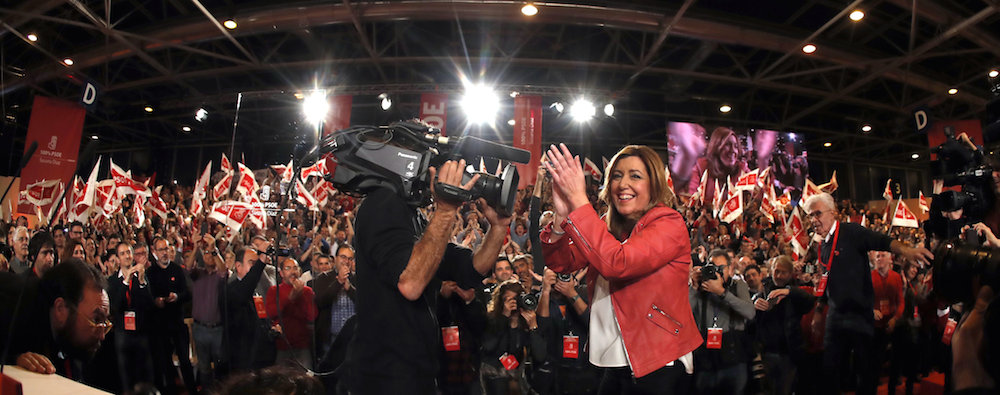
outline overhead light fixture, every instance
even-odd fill
[[[296,92],[295,91],[294,96],[297,100],[303,100],[305,96],[302,92]]]
[[[144,107],[144,111],[148,113],[151,113],[155,110],[150,106],[148,105]]]
[[[223,22],[223,26],[230,30],[233,30],[237,28],[237,22],[233,19],[228,19]]]
[[[522,14],[526,16],[533,16],[537,14],[538,13],[538,9],[535,5],[531,3],[526,3],[521,9]]]
[[[815,52],[818,48],[813,44],[807,44],[802,47],[802,51],[807,54],[811,54]]]
[[[328,111],[329,111],[329,104],[327,100],[327,95],[325,90],[315,90],[306,97],[303,103],[303,113],[309,123],[317,125],[325,119]]]
[[[724,105],[720,106],[719,111],[723,113],[728,113],[733,110],[731,106],[727,104],[722,104]]]
[[[832,146],[832,143],[830,142],[825,142],[823,145],[823,146],[828,148]]]
[[[960,91],[956,88],[951,88],[948,90],[948,94],[950,95],[954,95],[958,93]]]
[[[854,10],[849,16],[849,18],[853,21],[857,22],[862,20],[865,16],[864,12],[860,10]]]
[[[862,131],[866,133],[872,131],[872,126],[868,124],[864,124],[861,128]]]
[[[509,95],[512,98],[516,98],[519,94],[519,92],[517,91],[511,91]]]
[[[499,100],[494,90],[484,84],[480,83],[466,86],[465,93],[460,102],[469,122],[476,124],[491,124],[495,121],[496,115],[499,110],[500,105]]]
[[[564,105],[560,102],[555,102],[550,105],[550,108],[554,109],[557,113],[562,113],[564,110]]]
[[[195,118],[198,122],[203,122],[207,119],[208,113],[204,108],[200,108],[196,111]]]
[[[516,122],[514,119],[509,119],[507,122],[508,125],[511,126],[515,126]]]
[[[609,103],[604,106],[604,112],[606,116],[611,117],[614,115],[615,109],[614,105],[610,103]]]
[[[91,139],[94,140],[98,140],[99,138],[99,136],[95,135],[91,135]]]
[[[593,118],[596,113],[596,109],[593,103],[586,99],[579,99],[573,103],[570,108],[570,115],[574,121],[581,122],[585,122]]]
[[[67,66],[72,66],[74,63],[74,61],[70,58],[65,58],[62,62]]]
[[[182,126],[182,128],[181,128],[183,132],[190,132],[192,130],[191,127],[184,125],[186,126]]]
[[[920,155],[918,153],[914,153],[911,155],[911,159],[915,160],[919,159]]]
[[[1000,76],[1000,70],[996,69],[993,69],[988,72],[988,77],[993,78]]]
[[[380,107],[383,111],[388,111],[392,106],[392,101],[388,94],[386,93],[380,93],[377,98],[379,99]]]
[[[33,33],[28,33],[26,36],[27,39],[32,42],[36,42],[38,39],[37,35]]]

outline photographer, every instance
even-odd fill
[[[431,394],[437,391],[435,380],[439,366],[438,360],[442,343],[440,327],[433,309],[436,305],[441,280],[454,280],[464,290],[482,282],[495,263],[509,225],[510,217],[502,217],[482,200],[483,213],[491,225],[478,252],[473,256],[471,251],[448,243],[461,202],[446,199],[431,183],[435,210],[425,227],[418,210],[390,188],[377,188],[368,194],[357,215],[356,234],[358,304],[357,309],[357,331],[348,353],[348,367],[341,377],[350,381],[351,390],[358,393],[412,393]],[[444,185],[470,190],[481,175],[475,175],[465,185],[461,185],[466,160],[445,162],[440,169],[429,168],[431,180]]]
[[[531,306],[524,305],[519,299],[524,294],[524,290],[518,282],[509,282],[501,285],[493,292],[492,299],[487,312],[487,327],[482,340],[482,354],[481,377],[485,393],[489,395],[498,394],[507,394],[514,381],[519,393],[526,394],[530,393],[524,368],[526,360],[530,357],[533,361],[544,361],[547,356],[544,337],[538,327],[536,312]]]
[[[689,294],[692,309],[698,329],[707,340],[695,352],[695,390],[701,393],[724,393],[737,394],[742,393],[748,380],[749,342],[745,334],[746,324],[756,316],[754,306],[751,302],[748,287],[744,281],[733,278],[734,268],[727,251],[716,249],[709,254],[709,263],[700,267],[692,267]]]
[[[782,255],[776,258],[773,265],[772,276],[764,279],[761,283],[762,291],[754,299],[754,306],[757,311],[755,319],[757,337],[762,347],[762,358],[766,373],[766,378],[774,394],[791,394],[797,374],[798,367],[804,364],[805,352],[802,330],[800,324],[802,316],[809,312],[815,304],[815,296],[797,286],[794,276],[794,266],[790,257]]]

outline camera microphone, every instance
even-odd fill
[[[503,159],[524,164],[528,163],[530,159],[530,153],[529,151],[496,143],[480,138],[472,136],[465,136],[454,138],[442,136],[431,133],[424,134],[424,139],[437,144],[448,146],[453,148],[454,153],[464,157],[481,156],[485,156]]]

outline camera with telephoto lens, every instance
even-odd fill
[[[527,164],[531,152],[471,136],[444,137],[439,130],[416,121],[403,121],[384,126],[355,126],[326,135],[314,154],[322,155],[328,172],[324,178],[342,192],[364,195],[380,188],[391,189],[411,206],[424,207],[431,203],[431,186],[433,181],[435,193],[439,198],[456,204],[482,198],[503,216],[510,216],[513,212],[519,178],[515,167],[507,163],[499,175],[490,174],[483,169],[476,173],[464,172],[462,184],[468,183],[477,173],[479,177],[469,191],[457,186],[439,183],[431,179],[429,168],[442,166],[446,161],[465,159],[467,163],[475,163],[485,158]]]
[[[278,248],[273,245],[271,245],[264,254],[271,256],[277,256],[282,257],[291,256],[291,250],[287,248]]]
[[[518,308],[524,310],[533,311],[537,308],[538,304],[538,296],[534,294],[529,292],[519,294],[517,298],[517,302]]]
[[[988,162],[981,149],[974,149],[957,137],[953,125],[943,127],[947,140],[932,151],[938,155],[938,160],[931,161],[931,179],[942,179],[944,186],[961,186],[961,190],[957,191],[950,190],[942,192],[931,200],[931,205],[928,220],[924,223],[925,231],[939,239],[950,239],[958,237],[963,227],[974,224],[983,220],[995,201],[994,184],[992,176],[993,169]],[[964,236],[969,243],[978,245],[980,241],[977,233],[971,229],[964,232]],[[942,213],[958,211],[962,209],[962,217],[956,220],[945,218]]]
[[[568,282],[572,281],[573,277],[573,275],[568,273],[557,273],[557,280],[563,282]]]
[[[708,263],[701,267],[700,271],[701,281],[712,280],[717,279],[722,272],[721,268],[712,263]]]

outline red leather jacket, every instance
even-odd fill
[[[544,229],[541,235],[545,263],[555,272],[570,272],[590,265],[587,276],[588,288],[592,300],[598,273],[609,281],[611,300],[634,377],[641,377],[661,368],[698,347],[703,341],[692,315],[688,294],[688,281],[691,262],[689,234],[682,217],[677,211],[662,205],[655,206],[642,216],[626,241],[620,242],[607,230],[607,225],[588,204],[570,212],[564,227],[566,234],[554,243],[550,242],[551,225]]]

